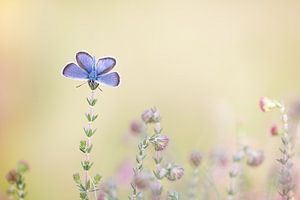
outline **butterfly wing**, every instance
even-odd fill
[[[87,80],[88,78],[88,73],[77,65],[73,63],[69,63],[71,64],[67,64],[64,68],[62,72],[62,74],[66,77],[79,80]]]
[[[120,81],[120,77],[118,73],[117,72],[114,72],[106,74],[102,75],[99,75],[97,78],[96,82],[104,84],[110,86],[115,87],[119,85]]]
[[[94,64],[95,61],[94,60],[87,52],[78,52],[76,55],[76,59],[79,66],[83,69],[89,73],[92,71]]]
[[[116,64],[116,60],[114,58],[110,57],[104,57],[106,58],[102,58],[98,60],[97,65],[96,64],[97,75],[101,75],[109,72]]]

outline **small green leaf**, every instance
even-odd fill
[[[81,182],[79,173],[75,173],[74,175],[73,173],[73,180],[76,182],[74,183],[80,184]]]
[[[99,184],[100,180],[101,180],[102,176],[98,174],[96,174],[94,178],[94,182],[96,185]]]

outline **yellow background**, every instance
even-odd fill
[[[109,55],[116,57],[118,62],[115,68],[121,75],[121,85],[117,88],[102,87],[103,93],[98,92],[99,101],[96,108],[100,116],[96,123],[98,130],[93,139],[95,146],[92,157],[95,162],[94,166],[105,178],[113,174],[116,168],[123,159],[130,157],[134,158],[136,147],[124,144],[124,135],[128,130],[128,125],[131,120],[138,117],[145,108],[155,106],[160,109],[163,117],[162,125],[165,133],[171,138],[170,149],[176,162],[184,164],[191,149],[199,149],[208,154],[209,150],[215,146],[227,144],[228,148],[234,149],[237,129],[237,124],[241,124],[246,132],[246,138],[253,146],[265,150],[266,162],[263,166],[250,172],[254,186],[259,191],[264,189],[267,172],[278,152],[279,138],[270,138],[268,131],[270,123],[280,117],[274,113],[265,115],[261,113],[258,107],[258,99],[265,95],[287,101],[299,95],[300,81],[300,2],[295,0],[287,1],[203,1],[195,0],[181,1],[177,0],[125,1],[118,0],[96,1],[28,1],[0,0],[0,176],[4,177],[6,173],[20,159],[25,159],[31,164],[31,171],[27,176],[29,199],[51,200],[56,199],[77,199],[78,194],[71,177],[72,173],[80,170],[80,160],[82,156],[78,149],[78,142],[83,137],[84,113],[87,108],[85,97],[90,93],[86,85],[78,89],[74,87],[80,83],[61,77],[61,71],[67,62],[74,62],[76,51],[85,50],[97,57]],[[5,180],[0,178],[1,192],[7,187]]]

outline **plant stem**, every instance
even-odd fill
[[[133,169],[135,177],[139,175],[140,175],[143,170],[143,163],[146,156],[146,150],[149,144],[149,140],[148,136],[144,136],[146,137],[139,143],[138,147],[139,151],[137,156],[136,157],[137,164],[135,168]],[[139,197],[141,193],[138,189],[134,181],[134,179],[131,183],[132,189],[132,194],[129,198],[131,199],[129,200],[135,200]]]
[[[293,155],[292,148],[291,137],[289,133],[288,120],[288,116],[285,108],[282,104],[278,104],[282,118],[283,128],[283,132],[281,136],[282,146],[282,148],[280,148],[281,153],[281,157],[277,160],[281,165],[281,167],[279,177],[279,183],[281,187],[280,190],[281,190],[279,193],[283,200],[292,200],[294,199],[294,195],[292,190],[293,188],[293,181],[292,177],[291,170],[293,164],[291,160],[291,159]]]
[[[193,171],[190,184],[189,185],[189,189],[188,198],[189,200],[193,200],[197,199],[197,195],[196,193],[199,181],[199,167],[195,167],[193,170]]]

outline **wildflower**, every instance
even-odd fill
[[[270,99],[266,97],[262,97],[259,102],[260,108],[263,112],[267,112],[277,107],[277,105],[275,101]]]
[[[142,119],[145,123],[152,123],[159,122],[161,117],[160,116],[160,112],[155,108],[151,108],[146,110],[142,113],[141,117]]]
[[[171,181],[175,181],[181,179],[181,178],[184,174],[184,169],[181,167],[177,165],[175,165],[169,164],[167,168],[168,170],[168,174],[166,175],[167,179]]]
[[[133,120],[130,124],[130,133],[132,133],[132,135],[136,136],[142,133],[144,129],[143,123],[142,122],[137,120]]]
[[[190,163],[191,163],[193,167],[197,167],[201,164],[202,158],[202,154],[198,151],[193,151],[190,156]]]
[[[14,169],[13,169],[11,170],[10,170],[6,176],[6,180],[10,183],[15,183],[20,179],[21,175]]]
[[[167,136],[160,134],[156,134],[152,136],[149,141],[151,142],[154,147],[156,151],[160,151],[164,150],[167,146],[169,142],[169,138]]]
[[[261,165],[264,160],[264,155],[263,151],[255,150],[248,150],[247,153],[247,163],[250,167],[251,166],[255,167]]]
[[[277,125],[275,124],[273,124],[270,129],[270,132],[272,136],[276,136],[279,135],[279,130]]]
[[[27,161],[23,160],[21,161],[19,161],[17,167],[17,171],[21,173],[23,173],[29,171],[29,165]]]
[[[162,167],[158,167],[154,173],[155,177],[160,180],[162,179],[167,175],[168,171],[167,169]]]
[[[149,178],[147,174],[142,173],[140,174],[135,175],[134,180],[135,181],[133,181],[135,185],[138,189],[142,190],[146,189],[149,185]]]

